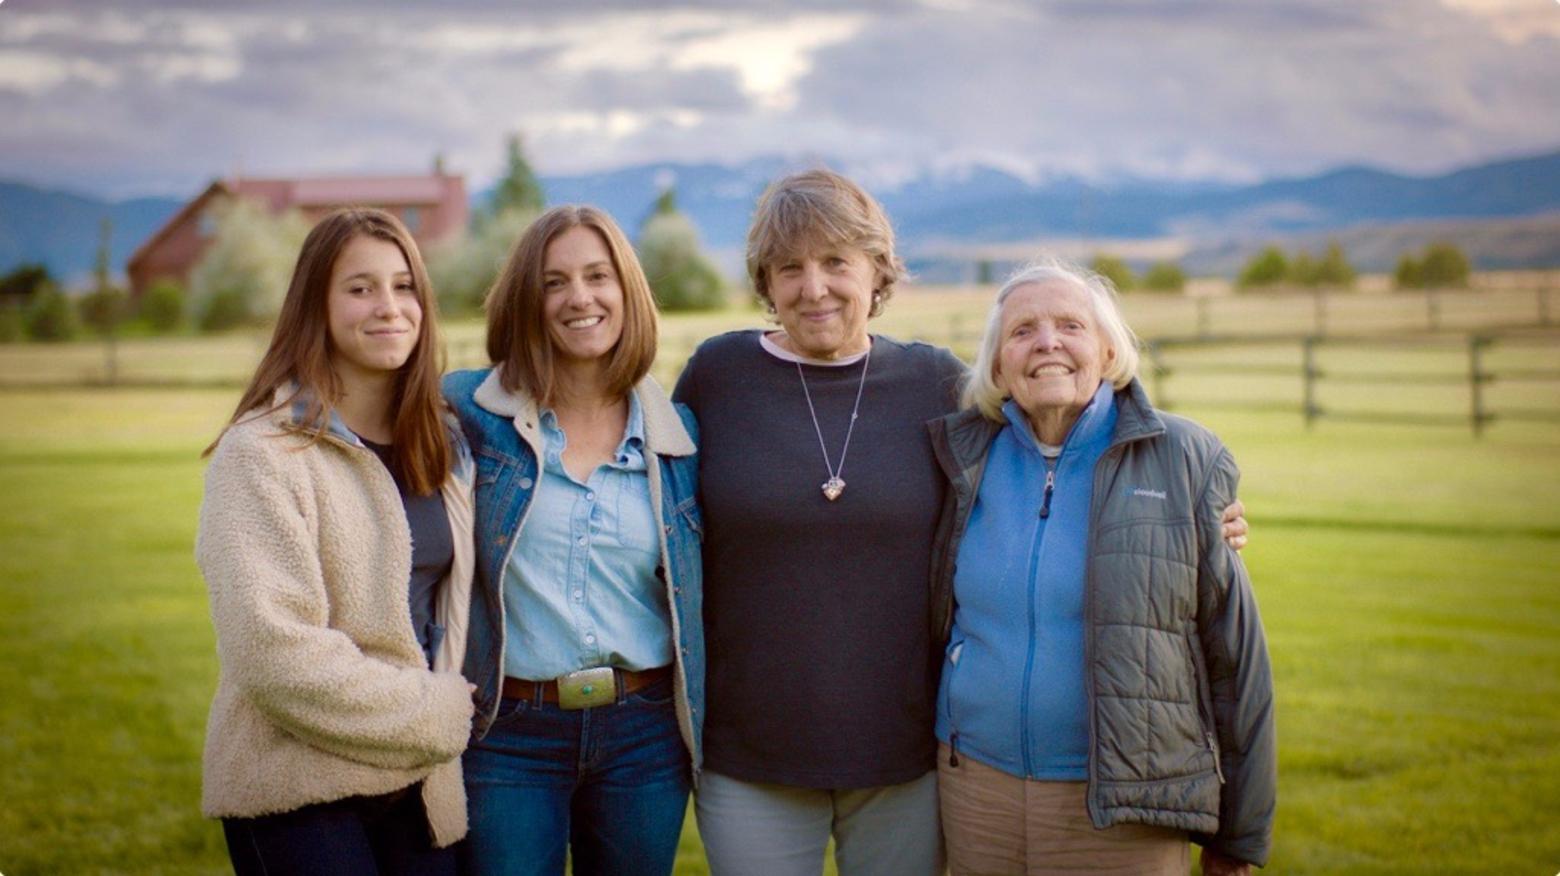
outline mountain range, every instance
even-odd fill
[[[1480,268],[1560,266],[1560,239],[1551,233],[1560,223],[1560,153],[1496,161],[1433,176],[1410,176],[1370,167],[1347,167],[1308,177],[1274,179],[1246,185],[1132,180],[1100,184],[1072,178],[1030,181],[993,167],[974,165],[922,174],[870,187],[894,220],[902,251],[923,279],[950,279],[988,251],[996,258],[1069,240],[1072,247],[1152,252],[1184,259],[1191,270],[1232,273],[1245,253],[1267,242],[1307,247],[1337,238],[1361,269],[1383,269],[1397,257],[1390,243],[1448,236],[1462,244]],[[735,164],[653,163],[582,175],[541,177],[550,203],[589,202],[607,209],[633,234],[665,186],[675,185],[678,204],[699,226],[705,244],[732,275],[741,274],[741,244],[755,199],[770,179],[806,163],[770,156]],[[172,197],[111,201],[14,182],[0,182],[0,273],[27,261],[42,261],[57,275],[76,279],[91,269],[102,217],[112,220],[111,258],[116,268],[184,203]],[[472,194],[476,207],[486,202],[488,190]]]

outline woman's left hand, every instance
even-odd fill
[[[1239,551],[1246,545],[1249,527],[1244,515],[1244,507],[1241,501],[1237,498],[1224,509],[1221,520],[1222,526],[1222,534],[1226,542],[1234,549]]]
[[[1224,855],[1211,849],[1204,847],[1201,853],[1201,865],[1203,876],[1250,876],[1252,869],[1251,864],[1239,859]]]

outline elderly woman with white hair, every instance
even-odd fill
[[[1244,873],[1266,862],[1271,841],[1276,779],[1272,683],[1264,635],[1246,569],[1221,536],[1220,516],[1235,496],[1239,470],[1216,436],[1191,421],[1154,410],[1136,379],[1137,345],[1106,282],[1092,273],[1051,261],[1021,270],[999,290],[959,412],[929,423],[933,445],[948,486],[932,558],[933,632],[946,644],[936,714],[940,806],[951,871],[956,874],[1048,872],[1189,873],[1189,841],[1201,844],[1204,874]]]

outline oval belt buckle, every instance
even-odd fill
[[[556,681],[560,708],[567,710],[574,710],[609,705],[616,701],[617,689],[614,669],[608,666],[580,670],[560,677]]]

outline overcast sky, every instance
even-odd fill
[[[572,173],[652,161],[736,161],[762,155],[827,157],[881,185],[929,166],[950,169],[978,160],[1035,178],[1058,174],[1244,180],[1364,163],[1410,172],[1436,172],[1483,160],[1560,149],[1560,2],[1548,0],[889,0],[853,4],[744,2],[642,3],[386,2],[382,0],[103,2],[0,0],[0,177],[99,195],[188,194],[216,176],[423,171],[439,151],[478,189],[498,173],[505,132],[523,130],[532,161],[543,174]]]

